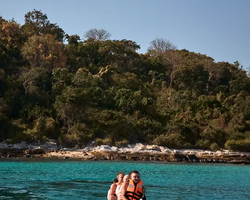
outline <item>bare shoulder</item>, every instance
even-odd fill
[[[116,189],[116,184],[113,183],[110,187],[110,189],[108,193],[108,200],[112,200],[117,198],[115,197],[114,196],[114,192]]]
[[[116,184],[114,182],[110,187],[111,190],[116,188]]]
[[[122,185],[122,188],[126,188],[126,183]]]

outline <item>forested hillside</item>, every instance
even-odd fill
[[[167,146],[171,148],[198,148],[215,150],[222,148],[244,151],[250,151],[250,80],[246,72],[238,63],[216,62],[210,57],[183,49],[179,50],[171,43],[162,39],[155,39],[149,45],[148,52],[140,55],[137,51],[140,47],[135,41],[125,40],[109,40],[110,33],[102,29],[92,29],[85,34],[85,39],[81,39],[79,35],[68,35],[55,23],[51,23],[46,15],[39,11],[35,10],[25,14],[25,23],[21,25],[12,20],[6,20],[0,17],[0,142],[7,139],[14,143],[22,141],[33,142],[51,139],[57,139],[61,145],[71,147],[77,145],[81,147],[92,141],[97,145],[106,144],[119,146],[137,142]]]

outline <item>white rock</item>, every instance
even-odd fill
[[[112,145],[111,150],[114,151],[118,152],[119,150],[119,148],[114,146],[113,147]]]

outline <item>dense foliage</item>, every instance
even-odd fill
[[[97,144],[122,145],[139,142],[150,144],[164,145],[173,148],[199,148],[216,150],[222,148],[244,151],[250,151],[250,79],[237,61],[232,64],[225,62],[216,62],[210,57],[185,50],[178,50],[171,42],[158,39],[152,41],[147,53],[143,54],[136,53],[140,46],[133,41],[127,40],[109,40],[110,33],[102,29],[94,29],[87,32],[88,39],[82,41],[78,35],[68,35],[56,24],[51,23],[45,14],[40,11],[35,10],[25,15],[25,25],[20,25],[13,20],[6,20],[0,17],[0,141],[8,139],[14,143],[24,140],[28,142],[45,141],[49,139],[57,139],[61,145],[72,147],[76,145],[81,147],[93,141]]]

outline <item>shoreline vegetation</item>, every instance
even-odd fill
[[[102,145],[94,147],[93,146],[89,146],[82,149],[74,148],[59,148],[56,142],[48,142],[42,145],[28,145],[25,141],[17,144],[9,144],[1,142],[0,145],[0,159],[7,158],[41,158],[66,159],[90,160],[95,161],[101,160],[122,161],[139,161],[168,162],[191,163],[217,163],[240,164],[250,164],[250,153],[246,152],[236,152],[225,150],[215,151],[196,149],[171,149],[166,147],[154,145],[146,145],[139,143],[132,145],[127,145],[127,147],[118,147],[106,145]]]
[[[213,153],[224,148],[222,162],[234,162],[235,157],[237,162],[248,162],[247,157],[227,155],[228,152],[250,152],[250,70],[245,70],[238,60],[233,63],[225,62],[216,62],[212,57],[185,49],[179,49],[169,41],[162,38],[157,38],[151,41],[146,53],[139,53],[140,45],[134,41],[125,39],[119,40],[109,38],[111,33],[103,29],[90,29],[82,38],[78,35],[69,35],[55,23],[50,22],[47,15],[38,10],[33,10],[24,15],[24,24],[19,24],[13,19],[8,21],[0,16],[0,142],[5,141],[14,145],[7,145],[6,150],[1,150],[1,156],[13,155],[9,151],[14,152],[15,146],[24,140],[28,144],[40,142],[42,144],[52,139],[58,141],[57,146],[71,148],[77,146],[75,152],[93,142],[91,146],[100,146],[100,151],[84,150],[78,155],[83,159],[125,159],[202,162],[220,162],[220,157]],[[46,149],[41,150],[41,154],[33,153],[39,150],[25,146],[20,152],[20,156],[45,156],[71,157],[67,150],[53,150],[54,155]],[[139,151],[132,150],[125,153],[119,150],[109,150],[112,146],[119,147],[139,143],[153,145],[155,149],[162,147],[169,147],[168,151],[145,152],[144,147]],[[200,156],[201,152],[197,150],[189,154],[183,153],[184,150],[171,150],[173,149],[196,149],[211,150]]]

